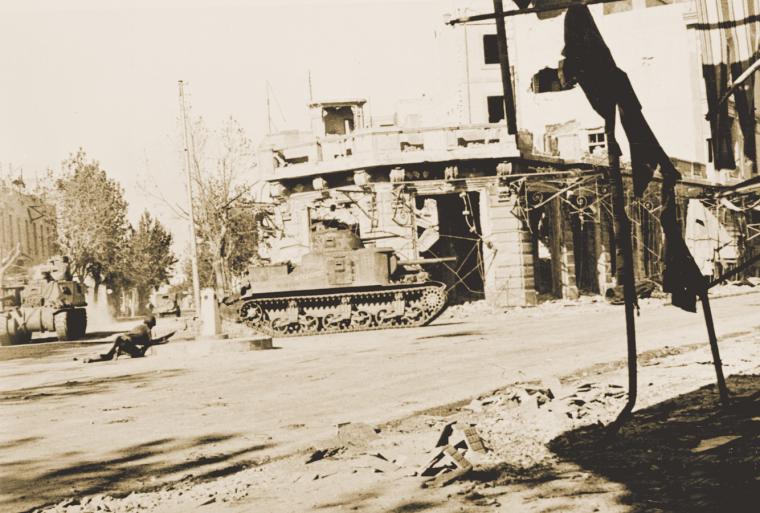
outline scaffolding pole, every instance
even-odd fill
[[[722,362],[720,357],[718,343],[713,320],[708,294],[708,288],[706,287],[700,294],[700,298],[711,350],[715,369],[718,389],[721,402],[724,406],[728,406],[730,399],[722,368]]]

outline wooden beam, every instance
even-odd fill
[[[618,286],[622,284],[625,306],[625,313],[627,344],[628,376],[628,389],[626,405],[615,420],[608,426],[608,435],[614,436],[622,425],[630,416],[637,400],[637,350],[635,324],[636,295],[631,234],[631,223],[625,209],[625,192],[620,167],[620,150],[615,138],[614,120],[605,122],[605,130],[608,143],[609,171],[609,182],[612,195],[613,217],[616,251],[616,274]]]
[[[559,2],[550,6],[534,7],[504,11],[500,13],[493,12],[455,18],[446,22],[450,25],[469,23],[486,20],[501,19],[508,17],[517,16],[526,14],[547,12],[566,9],[573,5],[590,5],[616,2],[620,0],[582,0],[580,1],[569,1]]]

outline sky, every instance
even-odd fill
[[[63,160],[80,146],[123,186],[133,222],[146,208],[172,230],[177,241],[186,241],[187,231],[180,219],[150,191],[161,190],[170,201],[183,202],[183,164],[180,151],[178,80],[185,80],[187,98],[194,114],[203,116],[210,128],[219,127],[226,117],[236,117],[256,145],[267,132],[266,83],[271,84],[271,119],[275,129],[307,128],[308,78],[310,71],[314,98],[360,97],[369,99],[371,115],[392,113],[397,100],[417,97],[434,89],[437,30],[444,30],[442,0],[245,0],[3,0],[0,4],[0,175],[17,174],[21,169],[28,185],[48,169],[59,170]]]

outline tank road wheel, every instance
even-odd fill
[[[378,310],[375,316],[377,325],[380,327],[391,327],[396,325],[396,318],[394,315],[393,309],[389,308],[384,308],[379,310]]]
[[[266,317],[262,307],[258,303],[252,302],[246,302],[240,309],[239,315],[242,322],[252,328],[257,328],[263,324],[266,320]]]
[[[319,320],[317,317],[310,315],[307,314],[299,316],[298,320],[299,332],[302,334],[315,334],[318,332],[319,324]]]
[[[339,330],[345,330],[349,325],[349,319],[347,319],[341,315],[333,313],[328,313],[323,319],[323,324],[326,330],[332,331]]]
[[[59,341],[66,341],[74,339],[74,324],[75,324],[71,310],[64,310],[54,315],[54,327]]]
[[[406,308],[404,313],[401,319],[401,323],[405,325],[414,325],[420,322],[424,318],[424,313],[422,309],[416,304],[412,304]]]
[[[351,322],[351,326],[361,329],[367,328],[371,325],[372,319],[372,315],[368,312],[364,310],[358,309],[352,312]]]
[[[276,317],[271,320],[271,326],[274,333],[281,336],[285,336],[292,332],[291,325],[285,317]]]

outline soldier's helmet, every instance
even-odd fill
[[[156,319],[154,315],[147,315],[144,320],[145,324],[150,328],[151,328],[155,327],[156,323]]]

